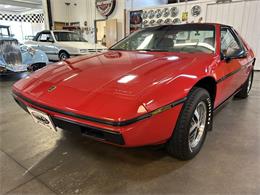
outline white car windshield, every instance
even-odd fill
[[[73,42],[87,42],[80,34],[72,32],[54,32],[55,39],[58,41]]]
[[[191,25],[177,25],[161,26],[149,28],[134,33],[125,39],[121,41],[112,47],[111,50],[117,50],[140,51],[145,51],[168,52],[178,52],[193,53],[197,52],[208,53],[215,53],[215,29],[213,25],[189,24]]]

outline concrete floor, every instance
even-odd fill
[[[260,72],[255,74],[255,82],[249,98],[245,100],[234,100],[215,116],[214,131],[209,133],[204,146],[202,150],[196,158],[190,161],[184,162],[171,158],[164,150],[147,147],[131,149],[124,149],[101,143],[69,133],[60,132],[56,133],[34,124],[30,116],[17,106],[11,96],[11,87],[17,78],[1,78],[0,85],[0,118],[1,122],[0,131],[1,144],[0,159],[1,194],[21,194],[25,193],[34,194],[93,194],[116,193],[142,194],[146,193],[161,194],[190,194],[260,194]]]

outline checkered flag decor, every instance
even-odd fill
[[[0,20],[13,21],[23,22],[36,23],[44,23],[44,16],[41,12],[41,14],[32,14],[22,15],[8,14],[4,14],[0,13]]]

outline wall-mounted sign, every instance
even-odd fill
[[[131,11],[130,14],[130,33],[134,32],[135,31],[140,30],[142,28],[142,24],[143,20],[142,18],[143,14],[143,11],[141,10],[137,10],[139,11]]]
[[[109,17],[107,16],[111,15],[115,8],[116,4],[116,0],[96,0],[96,7],[99,12],[102,16]]]
[[[188,12],[182,12],[182,21],[187,21],[188,19]]]

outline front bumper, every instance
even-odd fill
[[[148,145],[153,145],[163,143],[167,141],[171,136],[181,110],[183,102],[177,105],[172,108],[155,115],[148,118],[143,118],[132,123],[115,126],[111,125],[114,123],[108,124],[103,124],[93,121],[78,118],[61,113],[56,112],[52,110],[40,107],[27,101],[19,96],[13,94],[15,101],[28,113],[27,107],[37,109],[48,114],[51,118],[55,126],[65,130],[76,131],[80,131],[84,135],[95,139],[100,141],[109,143],[125,147],[132,147]]]

